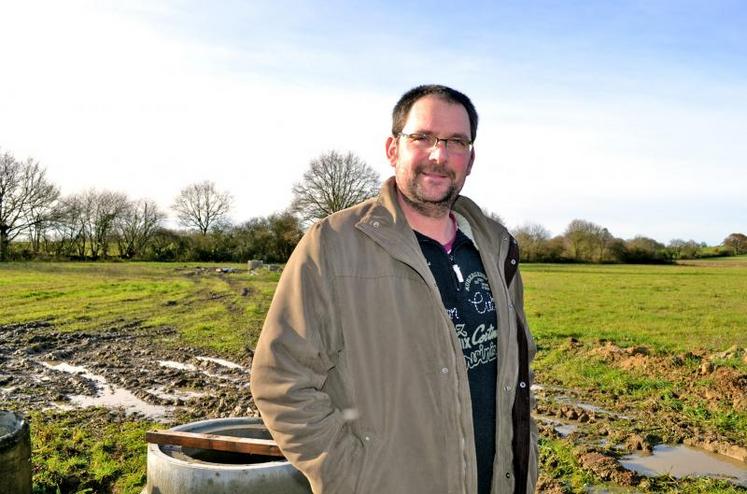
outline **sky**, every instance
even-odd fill
[[[403,92],[422,83],[441,83],[467,93],[481,117],[475,146],[476,162],[462,193],[502,218],[510,228],[536,222],[557,236],[575,218],[596,222],[621,239],[644,235],[665,243],[676,238],[717,245],[731,232],[747,232],[747,28],[747,4],[741,0],[498,1],[472,2],[369,2],[264,0],[208,2],[181,0],[145,1],[0,1],[0,151],[38,160],[65,196],[92,188],[125,192],[131,199],[150,198],[167,211],[181,188],[208,179],[233,196],[232,220],[238,223],[284,210],[292,200],[291,189],[315,157],[328,150],[353,151],[385,178],[393,174],[383,147],[391,127],[391,109]]]

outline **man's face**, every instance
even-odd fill
[[[386,145],[388,158],[395,171],[396,184],[405,201],[421,213],[430,216],[441,216],[448,212],[463,186],[474,160],[474,150],[459,153],[447,148],[444,142],[439,142],[431,148],[425,149],[412,145],[406,137],[388,137]],[[417,133],[428,134],[441,138],[457,138],[470,139],[470,125],[467,112],[462,105],[450,103],[432,95],[421,98],[415,102],[410,111],[402,133],[409,134]]]

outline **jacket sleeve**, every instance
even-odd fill
[[[287,459],[307,477],[315,493],[353,493],[361,467],[363,446],[361,440],[353,434],[339,407],[323,389],[329,372],[334,369],[339,343],[334,335],[330,288],[321,255],[320,228],[317,224],[304,237],[292,255],[282,274],[256,348],[250,376],[253,397],[265,423]]]

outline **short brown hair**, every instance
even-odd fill
[[[429,85],[421,85],[407,91],[399,100],[393,109],[392,118],[392,135],[397,138],[404,127],[411,109],[415,102],[423,97],[432,95],[450,103],[462,105],[467,112],[470,124],[470,137],[472,141],[475,141],[478,122],[478,115],[474,106],[470,99],[464,94],[447,86],[431,84]]]

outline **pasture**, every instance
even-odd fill
[[[170,404],[143,390],[162,384],[199,393],[206,383],[166,366],[162,362],[203,363],[206,358],[227,358],[246,369],[279,275],[264,268],[250,274],[244,265],[218,265],[139,263],[8,263],[0,266],[0,408],[16,409],[31,415],[34,446],[35,493],[96,492],[138,493],[145,481],[145,429],[202,418],[254,413],[245,387],[221,388],[219,397],[202,395]],[[539,349],[534,365],[543,462],[541,484],[545,492],[584,492],[590,488],[645,492],[738,492],[741,488],[727,481],[707,478],[679,480],[669,476],[650,478],[632,474],[622,467],[623,455],[649,450],[659,444],[687,444],[729,456],[747,467],[747,354],[747,256],[667,266],[529,264],[522,266],[527,316]],[[172,406],[166,419],[101,409],[81,409],[68,406],[69,396],[80,392],[80,377],[51,372],[46,362],[62,360],[89,367],[134,392],[146,402]],[[152,363],[146,375],[134,373],[133,367],[146,367]],[[36,385],[33,376],[44,381],[43,389]]]

